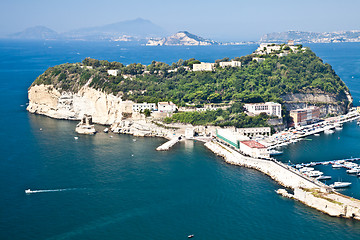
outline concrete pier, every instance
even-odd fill
[[[256,169],[269,176],[284,187],[291,188],[294,192],[294,194],[289,194],[285,189],[277,192],[283,196],[295,199],[307,205],[331,216],[350,218],[360,220],[360,201],[356,199],[340,194],[330,187],[315,179],[309,177],[301,173],[293,167],[284,164],[273,159],[258,159],[244,156],[237,151],[218,142],[212,141],[205,144],[206,147],[218,155],[223,157],[226,162],[232,164],[246,167]]]
[[[164,151],[168,150],[178,142],[181,140],[182,136],[176,136],[170,140],[167,142],[166,142],[160,146],[155,149],[158,151]]]

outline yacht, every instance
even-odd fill
[[[273,150],[269,150],[269,154],[272,156],[280,155],[284,152],[280,151],[279,151],[272,149]]]
[[[334,164],[333,163],[332,168],[340,168],[344,166],[341,164]]]
[[[299,170],[299,171],[303,173],[312,171],[315,169],[312,167],[304,167]]]
[[[343,128],[341,124],[339,124],[335,126],[335,129],[338,130],[342,130]]]
[[[349,186],[353,183],[347,182],[334,182],[334,183],[330,185],[330,187],[335,188],[344,188]]]
[[[346,170],[347,173],[351,174],[355,174],[360,173],[360,169],[355,169],[357,168],[353,169]]]
[[[326,176],[322,175],[316,178],[318,180],[327,180],[331,179],[331,176]]]
[[[325,129],[324,132],[326,134],[333,134],[335,131],[331,129]]]
[[[306,172],[305,174],[310,177],[318,177],[324,174],[322,173],[324,172],[318,171],[308,171],[310,172]]]

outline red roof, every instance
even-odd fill
[[[247,141],[242,141],[240,142],[246,145],[251,148],[266,148],[265,146],[253,140],[245,140]]]

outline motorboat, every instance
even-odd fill
[[[324,172],[318,171],[308,171],[310,172],[306,172],[305,174],[310,177],[318,177],[324,174],[322,173]]]
[[[26,189],[25,192],[26,194],[30,194],[32,192],[31,189]]]
[[[320,134],[319,133],[315,133],[314,136],[320,136]]]
[[[299,170],[299,171],[303,173],[311,171],[315,170],[314,169],[313,167],[304,167]]]
[[[192,234],[187,236],[189,237],[187,238],[193,238],[195,236]]]
[[[326,176],[322,175],[316,178],[318,180],[327,180],[331,179],[331,176]]]
[[[360,173],[360,169],[353,168],[355,169],[350,169],[345,171],[349,174],[355,174]]]
[[[325,129],[324,132],[326,134],[333,134],[335,131],[331,129]]]
[[[335,130],[342,130],[343,128],[341,124],[335,126]]]
[[[109,128],[105,128],[103,131],[104,133],[108,133],[109,132]]]
[[[269,150],[269,154],[272,156],[280,155],[284,152],[280,151],[279,151],[272,149],[273,150]]]
[[[333,163],[332,168],[340,168],[344,166],[341,164],[334,164]]]
[[[343,188],[348,187],[353,183],[347,182],[334,182],[334,183],[330,185],[330,187],[335,188]]]

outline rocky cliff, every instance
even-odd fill
[[[85,114],[91,115],[95,123],[110,125],[116,122],[120,122],[124,116],[124,115],[132,113],[132,106],[133,102],[129,101],[124,101],[119,97],[85,86],[75,93],[71,92],[61,92],[54,88],[53,85],[45,85],[35,85],[30,88],[28,92],[29,100],[29,104],[27,108],[28,112],[40,114],[59,119],[78,120]]]
[[[291,93],[281,96],[284,102],[285,106],[288,111],[297,109],[302,108],[306,108],[307,106],[314,105],[320,107],[320,113],[322,117],[327,116],[325,115],[332,114],[337,115],[346,113],[351,105],[353,100],[351,96],[348,92],[345,92],[345,96],[339,96],[334,94],[324,93]]]

